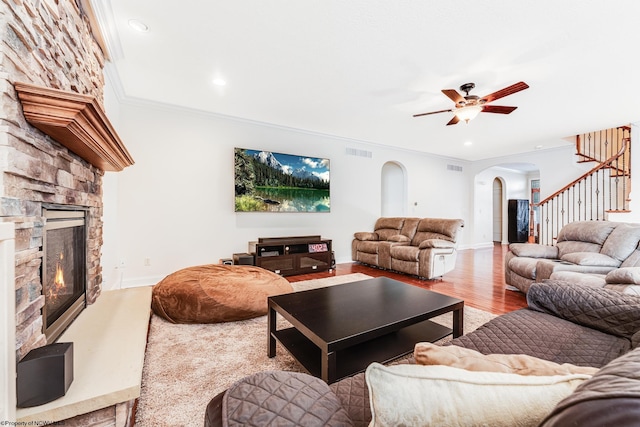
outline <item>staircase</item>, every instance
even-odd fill
[[[575,136],[578,162],[592,162],[596,165],[586,173],[555,193],[533,206],[538,218],[538,242],[542,244],[554,245],[559,231],[565,224],[576,221],[593,220],[606,220],[608,212],[629,212],[629,194],[631,190],[631,128],[626,126],[589,133]]]

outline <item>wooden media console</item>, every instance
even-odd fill
[[[298,236],[292,237],[260,238],[255,245],[255,265],[285,276],[310,273],[329,270],[333,268],[332,255],[332,241],[318,236]]]

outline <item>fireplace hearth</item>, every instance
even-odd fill
[[[47,339],[47,343],[53,343],[58,337],[73,321],[86,306],[86,210],[79,207],[51,207],[42,209],[45,222],[43,233],[42,291],[44,296],[43,319],[43,332]]]

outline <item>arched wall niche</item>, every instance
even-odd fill
[[[382,166],[381,173],[381,216],[385,217],[402,216],[407,216],[407,179],[405,167],[400,163],[393,161],[389,161]]]

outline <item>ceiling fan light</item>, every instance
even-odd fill
[[[454,113],[459,120],[462,120],[468,123],[468,122],[476,117],[482,109],[482,106],[477,105],[468,106],[459,108]]]

